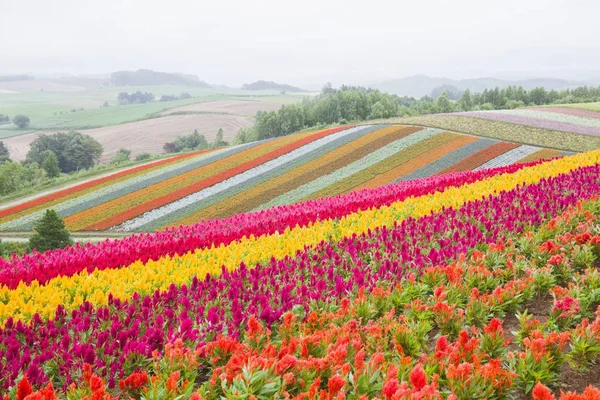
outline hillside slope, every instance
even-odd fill
[[[445,173],[500,166],[566,154],[559,151],[448,132],[439,129],[391,125],[369,125],[357,127],[347,126],[298,134],[211,151],[186,154],[78,186],[0,211],[0,231],[27,231],[46,208],[54,208],[64,219],[70,230],[152,231],[166,227],[194,223],[201,219],[229,217],[234,214],[326,196],[332,196],[364,188],[372,188],[395,182]]]
[[[594,102],[584,108],[566,107],[543,107],[506,110],[478,111],[430,115],[406,118],[396,118],[385,121],[392,123],[399,123],[431,127],[498,139],[569,151],[588,151],[600,148],[600,112],[593,111]]]

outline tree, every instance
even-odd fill
[[[120,148],[115,155],[111,160],[112,165],[113,164],[117,164],[129,161],[130,159],[131,151],[127,149],[121,148]]]
[[[135,161],[143,161],[152,158],[152,156],[150,153],[146,152],[138,154],[135,158]]]
[[[0,164],[2,164],[8,161],[10,161],[10,155],[8,149],[2,141],[0,141]]]
[[[13,118],[13,124],[17,126],[19,129],[23,129],[29,126],[30,122],[30,118],[24,115],[19,114],[14,117]]]
[[[453,111],[453,105],[450,101],[446,93],[444,92],[436,101],[436,105],[438,106],[441,113],[445,113]]]
[[[41,153],[42,161],[40,165],[46,173],[49,178],[57,178],[60,174],[60,170],[58,160],[55,153],[51,150],[47,150]]]
[[[51,150],[56,156],[58,160],[60,170],[65,173],[69,173],[75,171],[89,168],[93,166],[98,162],[103,150],[102,145],[90,136],[75,132],[64,133],[60,132],[52,135],[48,135],[42,134],[30,144],[30,149],[26,157],[26,162],[37,162],[40,166],[44,160],[42,153],[47,150]]]
[[[35,231],[29,240],[30,248],[40,252],[44,252],[53,249],[63,248],[73,244],[69,232],[66,228],[64,222],[54,210],[48,208],[42,218],[38,220],[34,226],[34,231]]]
[[[460,106],[460,108],[464,111],[471,111],[473,106],[473,102],[471,97],[471,93],[469,89],[466,89],[463,93],[462,97],[460,98],[458,102]]]
[[[177,148],[173,142],[168,142],[164,144],[163,149],[165,152],[166,153],[174,153],[178,152]]]
[[[213,148],[221,147],[226,146],[229,144],[223,140],[223,129],[221,128],[219,128],[218,132],[212,145]]]

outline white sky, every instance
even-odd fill
[[[417,74],[458,78],[505,74],[515,71],[524,73],[563,70],[600,70],[600,0],[369,0],[162,0],[0,0],[0,73],[98,73],[126,69],[148,68],[162,71],[192,73],[209,82],[236,85],[259,79],[266,79],[295,84],[368,82]]]

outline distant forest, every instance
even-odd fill
[[[271,81],[260,80],[255,82],[243,85],[242,88],[244,90],[274,90],[292,92],[306,92],[306,90],[293,86],[286,84],[281,84]]]
[[[212,87],[204,81],[200,81],[197,76],[188,74],[172,73],[159,72],[145,69],[141,69],[136,71],[119,71],[111,74],[111,84],[118,86],[143,86],[166,85],[174,85],[207,88]]]
[[[0,76],[0,82],[8,82],[17,81],[30,80],[34,80],[35,78],[34,77],[29,75],[22,74],[20,75],[16,75]]]
[[[385,93],[370,88],[347,86],[335,89],[328,83],[317,97],[304,99],[302,103],[282,106],[278,111],[261,112],[257,114],[255,124],[250,128],[241,128],[233,143],[242,143],[287,135],[307,128],[333,124],[343,124],[368,120],[398,117],[418,116],[427,114],[482,110],[511,109],[525,106],[555,104],[580,103],[600,101],[600,87],[590,87],[586,86],[558,91],[545,89],[540,87],[529,90],[514,86],[503,88],[487,89],[480,93],[472,93],[467,89],[455,100],[450,99],[447,92],[443,92],[437,99],[428,96],[418,99]]]

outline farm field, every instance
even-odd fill
[[[12,399],[59,397],[205,399],[238,398],[290,398],[471,399],[475,398],[594,399],[600,396],[600,378],[595,365],[600,355],[599,275],[600,243],[600,150],[558,158],[433,176],[296,203],[158,232],[0,261],[0,389]],[[373,133],[401,134],[414,140],[416,134],[438,137],[446,132],[397,126],[373,127]],[[318,131],[322,137],[364,127]]]
[[[341,126],[340,127],[308,132],[216,150],[192,153],[169,158],[81,184],[0,209],[0,231],[28,231],[47,208],[52,208],[64,219],[68,229],[75,231],[110,231],[119,232],[154,231],[176,226],[193,224],[203,219],[224,218],[238,213],[254,211],[329,196],[345,194],[359,189],[374,188],[387,184],[448,173],[504,166],[519,162],[529,162],[570,154],[566,152],[443,131],[438,129],[391,125]]]
[[[498,139],[569,151],[586,151],[600,148],[600,112],[593,111],[596,103],[577,105],[577,107],[550,107],[528,108],[512,110],[486,111],[479,111],[443,114],[438,114],[416,117],[393,119],[388,122],[392,122],[433,127]]]

